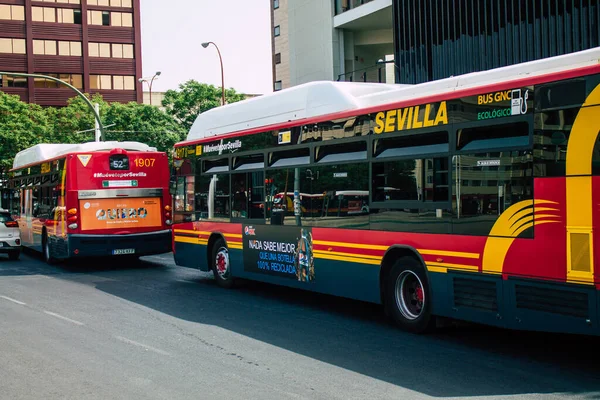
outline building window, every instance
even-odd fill
[[[33,51],[35,55],[50,55],[71,56],[82,57],[82,47],[81,42],[60,41],[44,40],[33,40]]]
[[[19,87],[22,88],[26,88],[27,86],[27,78],[23,77],[15,77],[4,75],[0,75],[0,88],[15,88]]]
[[[70,84],[79,89],[82,89],[82,75],[78,74],[60,74],[42,73],[45,75],[60,79],[65,82]],[[43,78],[34,78],[34,88],[65,88],[65,86],[57,82]]]
[[[102,14],[102,25],[105,26],[109,26],[110,24],[110,13],[107,11],[103,11]]]
[[[57,55],[57,42],[52,40],[33,40],[33,55]]]
[[[57,12],[57,22],[62,23],[74,23],[74,13],[72,9],[58,9]]]
[[[81,10],[67,9],[47,7],[32,7],[32,20],[36,22],[49,22],[53,23],[56,22],[60,23],[81,24]]]
[[[119,44],[99,43],[89,43],[89,57],[119,58],[132,59],[134,58],[133,44]]]
[[[278,9],[279,7],[279,0],[273,0],[273,5],[274,9]]]
[[[132,15],[131,13],[111,12],[111,21],[110,25],[113,26],[127,27],[131,27],[133,26]]]
[[[135,80],[134,76],[124,76],[98,75],[90,75],[90,85],[91,89],[102,90],[135,90]]]
[[[81,42],[73,42],[59,41],[59,55],[64,56],[75,56],[82,57],[82,46]]]
[[[132,0],[87,0],[87,5],[104,6],[118,7],[125,8],[132,8]]]
[[[274,36],[276,37],[280,36],[280,26],[278,25],[274,27]]]
[[[16,20],[23,21],[25,20],[24,11],[24,6],[12,5],[6,5],[0,4],[0,20]]]
[[[281,53],[276,53],[274,57],[275,64],[280,64],[281,62]]]
[[[0,53],[17,54],[26,54],[25,39],[0,38]]]
[[[45,2],[54,3],[73,4],[80,4],[80,0],[36,0]]]
[[[277,91],[282,90],[282,81],[276,81],[274,85],[274,90]]]
[[[56,9],[49,7],[32,7],[32,18],[34,22],[56,22]]]

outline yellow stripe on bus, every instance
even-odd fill
[[[446,273],[447,273],[447,268],[435,266],[427,264],[428,265],[426,265],[429,272]]]
[[[353,243],[337,242],[323,241],[319,240],[315,240],[312,242],[316,245],[321,245],[334,246],[352,248],[368,249],[375,250],[387,250],[390,246],[370,245]]]
[[[330,260],[343,261],[357,263],[375,265],[380,265],[380,261],[376,260],[364,259],[360,259],[348,257],[339,256],[326,254],[315,253],[314,256],[315,258],[322,259]]]
[[[200,231],[192,230],[176,229],[175,229],[174,232],[177,233],[191,234],[198,235],[210,235],[216,232]],[[221,233],[223,236],[233,238],[237,238],[241,239],[243,236],[242,234],[222,233]]]
[[[359,254],[340,252],[329,251],[323,250],[313,250],[313,253],[316,254],[329,255],[327,254],[338,256],[354,258],[368,259],[381,261],[382,257],[380,256],[365,255]]]
[[[479,253],[456,252],[452,251],[445,251],[425,249],[416,249],[420,254],[427,255],[443,256],[464,258],[477,259],[481,258]]]
[[[450,269],[455,269],[473,271],[479,271],[479,267],[477,266],[460,264],[442,263],[427,263],[427,266],[438,267]]]
[[[174,240],[175,242],[184,243],[194,244],[207,245],[208,241],[204,239],[192,238],[189,237],[175,236]]]
[[[386,250],[390,248],[390,246],[373,245],[356,243],[337,242],[314,240],[313,243],[317,245],[338,246],[338,247],[355,248],[373,250]],[[429,249],[417,249],[417,252],[424,255],[431,255],[466,258],[477,259],[481,258],[479,253],[461,252],[448,251]]]

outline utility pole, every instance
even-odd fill
[[[100,127],[98,121],[98,119],[95,119],[95,142],[99,142],[103,139],[101,133]],[[101,114],[100,113],[100,108],[98,103],[94,103],[94,108],[96,112],[97,115]]]

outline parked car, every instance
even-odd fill
[[[19,258],[21,251],[21,247],[20,232],[18,222],[15,221],[7,210],[0,209],[0,253],[8,254],[9,260],[16,260]]]

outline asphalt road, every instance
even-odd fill
[[[98,262],[47,267],[36,255],[25,255],[16,263],[0,255],[0,399],[329,399],[524,398],[600,398],[599,338],[515,332],[476,326],[453,327],[425,336],[407,334],[389,325],[378,306],[261,284],[245,283],[235,290],[218,289],[211,275],[174,266],[171,255],[148,258],[138,265]]]

